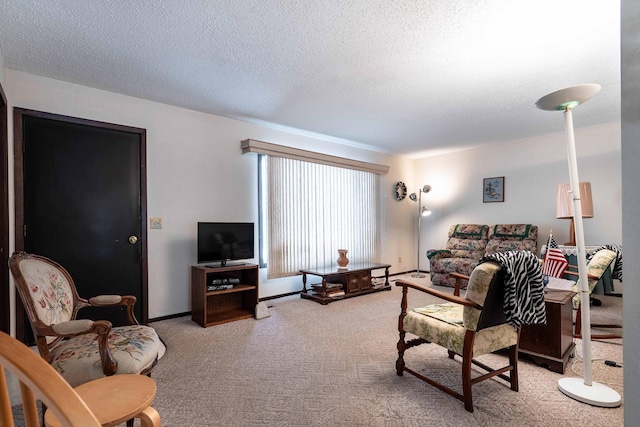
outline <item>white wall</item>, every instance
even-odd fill
[[[415,268],[412,231],[405,226],[411,219],[411,205],[394,201],[391,195],[393,184],[400,179],[408,183],[413,175],[413,161],[399,157],[381,154],[239,121],[170,106],[23,73],[7,69],[5,87],[10,109],[18,107],[143,128],[147,129],[147,147],[148,217],[163,217],[163,230],[149,230],[149,317],[154,318],[190,311],[189,279],[191,266],[196,260],[196,221],[258,221],[257,186],[257,155],[251,154],[241,155],[240,141],[249,138],[377,163],[391,165],[390,174],[383,178],[382,200],[385,208],[383,253],[381,261],[393,264],[392,272]],[[301,290],[301,277],[268,281],[263,277],[261,281],[260,298]],[[398,264],[396,257],[402,257],[404,264]],[[13,207],[13,188],[9,193]],[[9,141],[14,138],[10,129]]]
[[[496,223],[528,222],[540,225],[539,245],[544,244],[549,228],[553,228],[558,241],[563,243],[568,237],[569,221],[555,219],[555,193],[557,183],[569,181],[562,133],[416,161],[346,146],[329,141],[72,84],[6,69],[4,84],[10,107],[19,107],[143,128],[147,129],[147,146],[148,216],[163,218],[163,230],[149,230],[149,317],[154,318],[190,311],[189,268],[195,261],[195,234],[197,221],[258,221],[257,192],[257,159],[255,154],[241,155],[240,141],[249,138],[392,166],[389,174],[383,178],[382,199],[384,208],[382,261],[392,265],[391,273],[416,269],[417,205],[408,199],[398,202],[392,198],[394,182],[405,181],[409,193],[417,191],[423,184],[431,184],[434,190],[423,196],[423,203],[434,212],[423,221],[421,247],[421,269],[427,270],[426,249],[444,246],[448,225],[459,222]],[[618,123],[576,130],[581,180],[592,181],[596,217],[584,221],[588,244],[621,243],[620,127]],[[301,290],[301,277],[267,281],[266,271],[262,271],[260,298]],[[482,177],[505,176],[505,203],[483,204],[481,195]],[[13,189],[9,201],[13,207]],[[577,110],[574,119],[579,127]]]
[[[432,210],[433,214],[423,221],[421,248],[443,248],[446,242],[449,225],[459,223],[495,224],[500,223],[531,223],[539,226],[538,249],[546,243],[551,228],[559,245],[569,240],[569,220],[555,219],[557,184],[569,182],[568,164],[563,131],[558,133],[446,155],[416,161],[416,183],[432,185],[433,189],[423,199],[423,204]],[[584,220],[585,240],[587,245],[598,245],[612,243],[621,244],[621,189],[620,122],[575,129],[575,135],[580,181],[591,181],[594,204],[594,218]],[[501,203],[482,203],[482,178],[505,176],[505,201]],[[575,125],[579,126],[579,109],[575,109],[574,116]],[[421,269],[428,269],[428,260],[421,258]],[[564,120],[562,113],[558,113],[558,120],[561,127]]]
[[[4,84],[5,65],[3,56],[1,50],[0,51],[0,84]]]

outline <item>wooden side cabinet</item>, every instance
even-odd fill
[[[194,265],[191,269],[191,302],[192,320],[203,327],[207,327],[215,325],[247,318],[254,317],[256,305],[258,304],[259,286],[259,275],[258,266],[253,264],[245,264],[236,266],[214,267],[209,267],[202,265]],[[208,290],[214,282],[218,283],[222,281],[234,285],[228,289],[216,290]]]
[[[570,357],[573,353],[575,346],[573,339],[572,307],[571,301],[575,293],[570,291],[549,290],[545,295],[547,325],[526,325],[522,327],[519,344],[519,352],[526,355],[538,364],[546,366],[553,372],[564,373]]]

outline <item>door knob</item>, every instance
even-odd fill
[[[132,243],[132,245],[137,243],[138,239],[136,236],[132,235],[133,236],[130,236],[128,240],[131,245]]]

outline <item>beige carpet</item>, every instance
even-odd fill
[[[168,346],[167,352],[152,374],[158,385],[158,394],[154,404],[166,426],[551,426],[623,425],[623,406],[614,409],[591,407],[568,398],[557,389],[557,381],[564,376],[582,376],[582,364],[579,358],[572,359],[574,365],[562,376],[522,359],[519,366],[520,392],[512,392],[502,381],[493,379],[474,386],[474,413],[466,413],[462,403],[408,374],[399,378],[395,372],[397,325],[401,292],[394,285],[392,290],[338,301],[325,306],[293,296],[267,301],[271,316],[260,320],[248,319],[203,329],[186,317],[152,323]],[[425,345],[406,351],[407,365],[437,376],[459,390],[461,362],[448,359],[445,350],[434,345]],[[622,341],[592,342],[594,380],[608,385],[622,395],[623,368],[606,366],[603,362],[606,358],[622,364]],[[592,309],[593,320],[621,318],[622,298],[602,297],[603,305]],[[410,306],[424,305],[432,300],[410,292]],[[503,356],[488,355],[484,361],[495,360]],[[582,353],[581,342],[576,340],[578,353]]]

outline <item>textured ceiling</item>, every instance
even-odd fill
[[[3,0],[0,4],[0,48],[7,68],[232,118],[270,124],[325,135],[345,143],[414,158],[491,143],[513,140],[563,130],[563,116],[535,109],[535,100],[550,92],[580,83],[599,83],[603,91],[573,114],[576,128],[620,119],[620,48],[619,1],[607,0],[393,0],[165,0],[110,1],[102,0]]]

